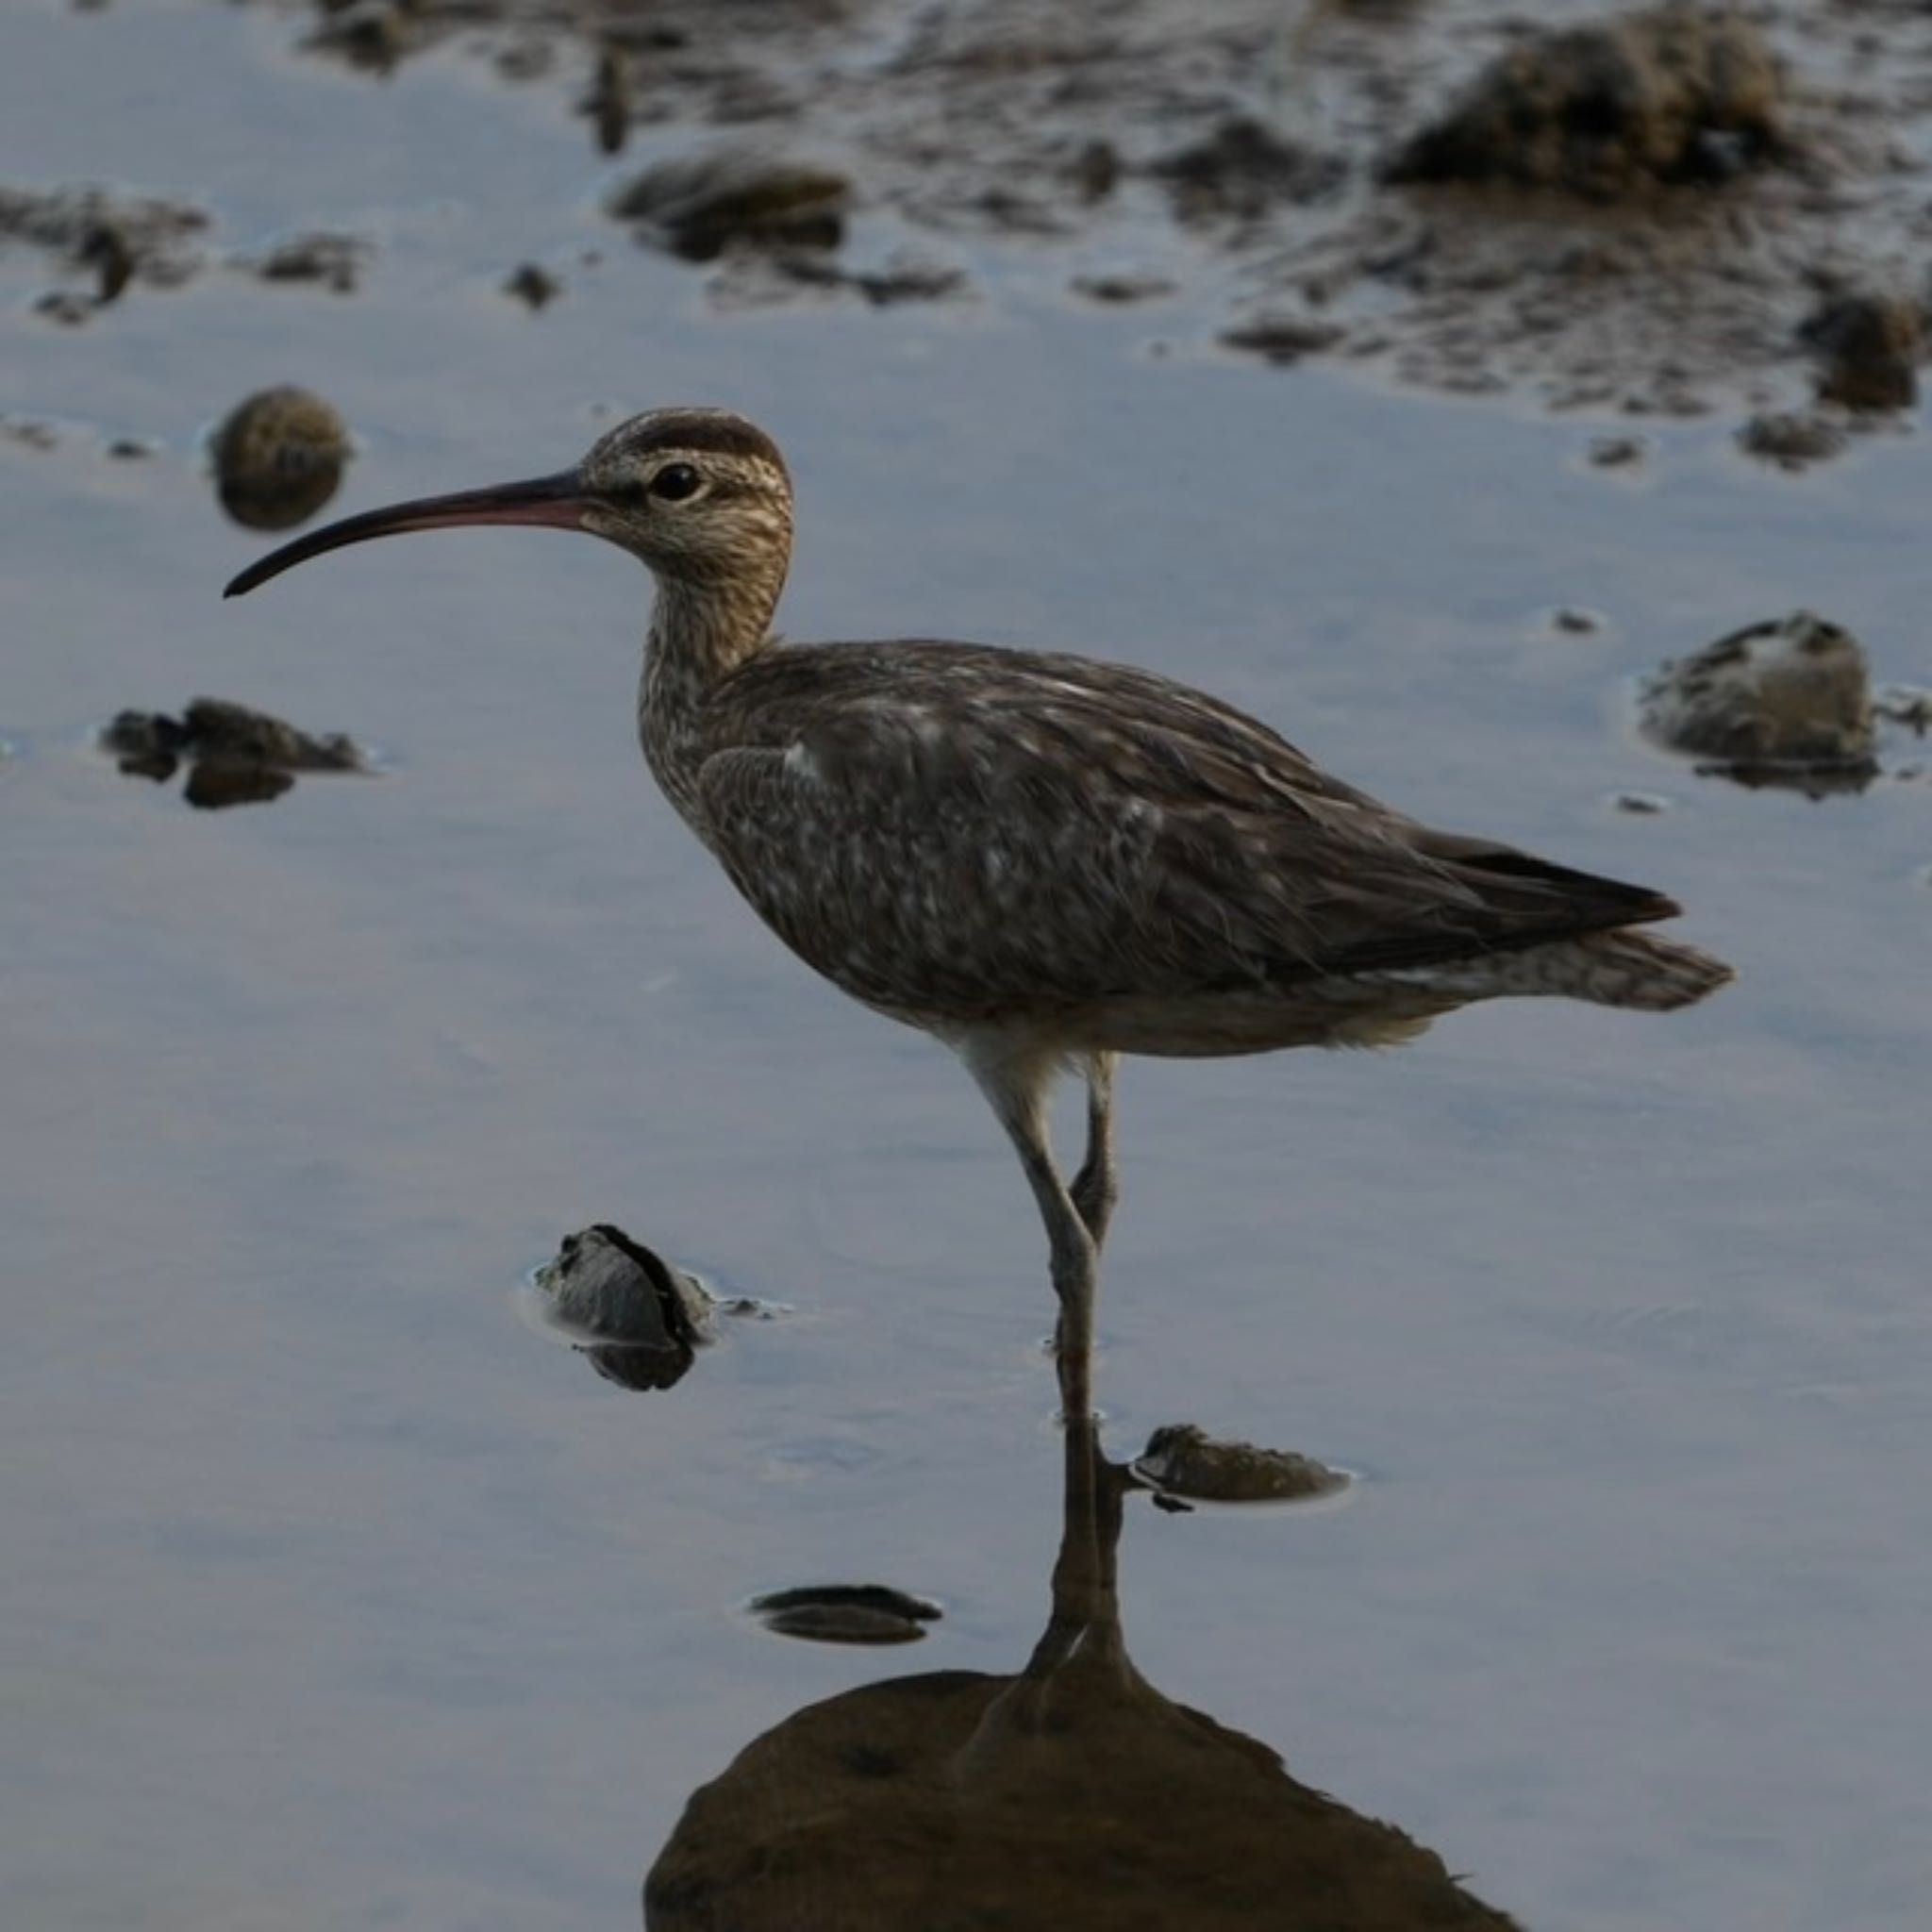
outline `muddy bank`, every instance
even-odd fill
[[[1853,411],[1895,410],[1913,402],[1925,280],[1921,264],[1932,54],[1907,6],[1878,0],[1822,11],[1789,1],[1743,17],[1702,9],[1562,7],[1532,23],[1494,3],[1234,5],[1207,19],[1176,0],[1128,0],[1097,15],[1027,0],[966,0],[921,9],[885,0],[360,0],[290,11],[311,56],[382,74],[452,41],[513,84],[548,88],[601,156],[650,136],[658,175],[633,216],[709,275],[718,300],[945,299],[974,288],[990,249],[1024,238],[1040,271],[1080,298],[1114,306],[1181,286],[1222,309],[1192,345],[1287,363],[1338,356],[1445,391],[1530,391],[1553,406],[1669,414],[1789,408],[1815,394]],[[817,204],[807,234],[663,204],[692,165],[749,178],[776,157],[809,155],[838,195]],[[908,228],[923,232],[931,252],[885,262]]]

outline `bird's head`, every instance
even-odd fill
[[[783,461],[771,439],[743,417],[718,409],[673,408],[635,416],[602,437],[577,467],[548,476],[401,503],[337,522],[307,534],[265,557],[231,581],[224,594],[242,595],[303,560],[331,550],[375,538],[441,527],[492,525],[524,525],[585,530],[615,543],[643,560],[661,578],[696,584],[782,579],[791,541],[791,488]]]

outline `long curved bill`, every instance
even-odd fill
[[[338,521],[285,544],[241,573],[225,587],[224,597],[242,595],[297,564],[332,550],[382,537],[451,526],[514,525],[578,528],[588,501],[580,474],[574,469],[554,475],[400,503]]]

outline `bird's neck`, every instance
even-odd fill
[[[705,755],[705,710],[712,693],[733,671],[775,642],[770,626],[784,579],[783,564],[764,572],[739,572],[721,579],[660,578],[646,637],[638,719],[640,741],[655,776],[682,816],[703,834],[695,795],[697,768]]]

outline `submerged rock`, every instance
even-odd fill
[[[346,426],[332,406],[307,389],[281,385],[248,396],[231,411],[213,435],[212,455],[220,502],[232,520],[251,529],[284,529],[309,518],[334,496],[352,448]]]
[[[121,773],[164,783],[186,762],[188,774],[183,795],[189,804],[206,810],[274,799],[290,790],[298,773],[368,773],[371,768],[363,752],[344,734],[315,738],[271,715],[229,701],[196,697],[178,720],[161,713],[126,710],[117,715],[99,736],[103,749],[115,757]]]
[[[607,205],[612,216],[637,224],[671,252],[695,262],[712,261],[730,244],[767,249],[834,248],[841,242],[851,186],[844,175],[830,169],[738,148],[723,148],[711,153],[657,163],[616,192]]]
[[[1496,58],[1441,118],[1407,142],[1384,170],[1390,182],[1507,182],[1605,201],[1662,185],[1724,181],[1783,152],[1783,78],[1778,62],[1756,27],[1736,14],[1669,5],[1598,24],[1538,33]]]
[[[1860,788],[1875,774],[1874,708],[1865,651],[1848,632],[1802,609],[1783,619],[1746,626],[1685,659],[1667,661],[1644,683],[1640,694],[1640,719],[1646,736],[1667,748],[1714,761],[1704,768],[1748,784],[1782,784],[1813,792]]]
[[[1265,1449],[1245,1442],[1217,1441],[1194,1424],[1171,1424],[1156,1430],[1131,1468],[1163,1495],[1198,1501],[1233,1503],[1302,1501],[1338,1492],[1349,1485],[1346,1475],[1298,1453]]]

